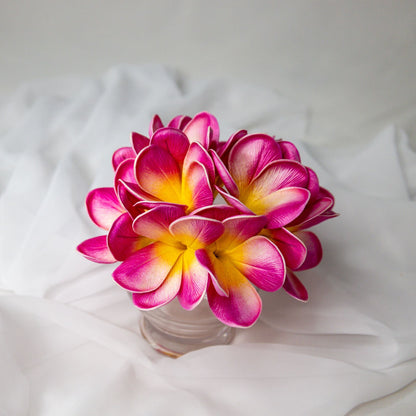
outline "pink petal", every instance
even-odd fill
[[[182,201],[185,202],[188,207],[188,213],[194,210],[213,203],[214,198],[209,179],[208,174],[204,166],[199,161],[194,161],[187,170],[186,174],[183,178],[183,194]]]
[[[233,216],[240,214],[240,211],[233,207],[228,205],[211,205],[204,207],[200,208],[192,212],[192,215],[196,215],[217,220],[222,221],[227,218]]]
[[[172,222],[184,215],[184,209],[177,206],[158,206],[138,216],[133,223],[133,229],[137,234],[156,241],[160,241],[174,244],[176,240],[174,240],[169,230],[169,227]]]
[[[159,129],[164,127],[163,123],[158,115],[156,113],[153,118],[150,124],[149,129],[149,137],[153,137],[151,136]]]
[[[131,138],[132,146],[136,153],[136,154],[141,153],[139,152],[150,144],[150,140],[147,137],[140,134],[136,132],[132,132],[131,134]]]
[[[304,243],[297,237],[289,231],[284,228],[279,228],[274,230],[270,230],[270,232],[266,234],[274,242],[281,252],[285,260],[287,266],[292,269],[296,269],[302,265],[305,260],[307,252],[307,249]]]
[[[185,214],[185,212],[187,208],[187,206],[182,204],[171,203],[163,201],[155,201],[149,200],[151,201],[147,201],[143,200],[145,201],[140,201],[135,204],[135,208],[145,210],[149,210],[154,208],[163,206],[168,207],[174,207],[181,208]]]
[[[224,227],[222,223],[212,219],[190,215],[188,216],[179,218],[171,223],[169,229],[172,235],[179,241],[187,247],[194,249],[194,250],[208,246],[218,239],[224,231]]]
[[[227,164],[228,160],[229,154],[234,145],[243,137],[247,135],[247,131],[245,130],[240,130],[231,135],[230,138],[224,143],[220,143],[220,147],[218,149],[218,154],[222,161]]]
[[[201,146],[198,142],[193,142],[190,146],[185,158],[183,168],[183,174],[185,177],[188,173],[188,171],[193,162],[197,161],[204,166],[207,172],[210,184],[214,184],[215,180],[215,171],[214,164],[211,158],[206,149]]]
[[[298,151],[295,145],[291,142],[282,140],[278,140],[277,142],[280,148],[282,154],[282,158],[285,159],[293,160],[299,162],[301,162],[300,156]]]
[[[206,291],[208,279],[208,271],[197,261],[194,250],[185,250],[183,257],[183,263],[182,282],[180,290],[178,294],[178,299],[182,307],[187,310],[192,310],[200,303]]]
[[[165,280],[158,288],[153,291],[145,293],[132,293],[132,299],[134,304],[141,309],[147,310],[156,308],[164,305],[171,301],[178,293],[181,286],[182,274],[182,256],[180,256],[177,261],[168,274]]]
[[[112,159],[112,161],[113,169],[116,170],[120,164],[122,162],[127,159],[134,159],[136,156],[135,150],[130,147],[122,147],[114,152]]]
[[[201,112],[194,117],[186,126],[183,130],[187,136],[190,142],[198,142],[207,149],[209,148],[211,143],[207,139],[209,126],[212,130],[212,134],[211,141],[214,144],[218,143],[219,139],[219,127],[218,122],[214,116],[206,112]]]
[[[216,259],[213,253],[208,251],[204,249],[199,249],[195,251],[195,256],[202,267],[207,271],[210,278],[211,283],[214,287],[217,293],[221,296],[229,296],[228,289],[221,287],[217,280],[213,264],[216,260]]]
[[[177,202],[181,201],[181,172],[176,161],[173,157],[166,149],[154,145],[143,149],[137,157],[135,163],[135,172],[137,181],[140,187],[146,192],[160,200],[168,202]]]
[[[113,271],[113,278],[119,285],[127,290],[135,292],[151,292],[158,288],[164,282],[178,258],[184,251],[160,242],[156,242],[141,249],[133,254],[118,267]]]
[[[311,200],[313,200],[317,197],[318,197],[320,187],[319,184],[319,180],[316,174],[311,168],[307,167],[306,168],[308,172],[308,178],[307,189],[310,191],[311,195]]]
[[[252,215],[254,211],[252,211],[248,208],[237,198],[225,192],[220,188],[216,185],[215,188],[218,192],[225,200],[226,202],[243,214]]]
[[[191,121],[191,117],[183,115],[179,115],[175,117],[169,122],[168,127],[177,128],[175,129],[183,130],[187,124]]]
[[[281,189],[272,193],[248,206],[257,214],[260,215],[266,215],[268,219],[268,228],[279,228],[288,224],[300,215],[304,209],[309,199],[309,191],[303,188],[294,187]]]
[[[308,228],[324,220],[318,217],[322,214],[328,210],[333,203],[331,199],[326,197],[314,201],[308,204],[305,208],[301,215],[294,220],[293,223],[289,224],[289,227],[295,226],[297,228],[301,229]]]
[[[306,169],[298,162],[287,160],[278,160],[267,165],[257,177],[253,180],[248,192],[252,193],[256,196],[262,197],[279,189],[290,187],[305,187],[308,181],[308,174]]]
[[[108,235],[108,246],[115,259],[119,261],[124,261],[135,252],[152,242],[148,239],[135,233],[132,228],[132,220],[129,214],[125,213],[120,216],[114,223],[111,228]]]
[[[213,161],[215,165],[216,170],[225,187],[232,196],[238,197],[239,191],[235,182],[231,175],[224,164],[215,151],[211,150],[210,153]]]
[[[86,200],[86,205],[89,216],[94,223],[103,229],[108,230],[116,219],[125,211],[118,199],[113,188],[97,188],[88,193]]]
[[[210,308],[218,319],[225,324],[234,327],[250,327],[256,322],[261,312],[262,304],[260,297],[252,285],[245,279],[240,277],[236,282],[236,284],[229,287],[229,296],[225,297],[218,294],[211,282],[208,285],[207,295]],[[233,274],[240,274],[235,268]]]
[[[138,215],[143,212],[143,209],[136,205],[141,198],[135,191],[139,186],[132,184],[129,185],[122,181],[119,181],[117,189],[118,196],[124,208],[125,208],[132,218],[134,218]]]
[[[276,246],[266,237],[258,235],[250,238],[224,255],[227,255],[233,264],[241,273],[245,277],[258,287],[266,291],[275,291],[281,288],[284,281],[286,270],[285,263],[282,255]]]
[[[221,238],[217,243],[218,250],[231,250],[244,242],[250,238],[257,235],[263,228],[266,224],[267,220],[265,216],[247,215],[240,215],[228,218],[223,221],[224,229],[224,233]]]
[[[117,261],[113,256],[110,251],[107,245],[107,236],[103,235],[86,240],[79,245],[78,244],[77,250],[85,257],[89,260],[94,262],[107,264],[116,262]]]
[[[306,247],[307,251],[306,257],[304,261],[300,267],[296,268],[296,270],[305,270],[310,269],[318,265],[322,258],[323,253],[321,244],[318,238],[314,233],[307,231],[297,231],[295,234],[303,243]]]
[[[116,190],[120,181],[123,181],[127,183],[131,183],[135,184],[136,182],[134,171],[134,166],[135,160],[133,159],[127,159],[125,160],[119,164],[115,173],[114,184]]]
[[[234,146],[230,152],[228,168],[240,191],[250,184],[251,181],[271,162],[281,158],[281,154],[280,149],[274,139],[267,135],[259,134],[242,137]]]
[[[308,293],[305,287],[293,272],[289,270],[287,270],[285,282],[283,287],[287,293],[296,299],[302,301],[306,302],[308,299]]]
[[[176,129],[166,127],[158,130],[152,137],[150,141],[151,145],[156,145],[160,147],[165,149],[175,159],[178,164],[178,166],[182,166],[184,159],[189,147],[189,143],[188,139],[184,133]]]
[[[320,187],[319,190],[319,192],[316,198],[319,199],[324,198],[328,198],[332,201],[332,205],[328,208],[331,208],[332,210],[335,200],[335,199],[331,192],[330,192],[326,189],[322,187]]]
[[[339,214],[332,211],[332,210],[328,210],[323,213],[315,217],[296,226],[295,228],[301,230],[309,228],[329,219],[335,218],[339,216]]]

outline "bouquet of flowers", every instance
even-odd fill
[[[257,290],[276,291],[282,288],[291,296],[302,301],[308,300],[308,293],[296,273],[316,266],[322,258],[322,248],[317,236],[306,229],[337,215],[333,210],[334,196],[321,186],[314,171],[302,164],[297,148],[291,142],[274,138],[265,134],[249,134],[244,130],[237,131],[225,142],[219,142],[219,128],[216,117],[204,111],[194,117],[176,116],[165,126],[156,114],[150,124],[149,137],[134,132],[131,136],[131,146],[118,149],[113,156],[114,186],[94,189],[87,196],[86,203],[89,216],[95,224],[105,230],[106,234],[83,241],[77,249],[89,260],[101,263],[122,262],[113,272],[114,281],[131,293],[134,304],[140,309],[149,310],[165,305],[176,297],[184,309],[193,310],[206,295],[211,310],[221,322],[233,327],[249,327],[255,323],[261,313],[262,303]],[[222,202],[214,204],[220,198]]]

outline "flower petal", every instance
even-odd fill
[[[284,281],[286,270],[284,259],[278,248],[266,237],[258,235],[250,238],[232,250],[227,252],[226,254],[233,264],[241,273],[245,277],[258,287],[266,291],[275,291],[281,288]]]
[[[320,241],[317,236],[313,233],[308,231],[299,231],[294,234],[305,244],[307,251],[306,257],[304,261],[301,266],[295,270],[305,270],[310,269],[316,266],[320,263],[323,254],[322,247]]]
[[[139,200],[141,199],[134,190],[139,186],[132,184],[129,185],[122,181],[119,181],[117,189],[118,196],[124,208],[125,208],[132,218],[134,218],[138,215],[143,212],[143,208],[136,205]]]
[[[151,145],[156,145],[160,147],[165,149],[175,159],[178,164],[178,166],[182,166],[184,159],[189,147],[189,141],[186,135],[182,131],[167,127],[166,128],[162,128],[155,132],[150,141]]]
[[[108,230],[116,219],[125,211],[118,199],[113,188],[97,188],[88,193],[86,200],[86,205],[89,216],[94,223],[103,229]]]
[[[196,115],[186,126],[183,130],[187,136],[190,142],[198,142],[207,149],[210,147],[210,143],[207,138],[208,138],[208,131],[210,127],[212,130],[212,134],[211,141],[213,144],[217,144],[219,140],[219,127],[217,119],[212,115],[206,112],[201,112]]]
[[[225,200],[226,202],[236,209],[241,213],[251,215],[253,214],[253,211],[252,211],[248,208],[237,198],[225,192],[220,188],[216,185],[215,188],[218,192]]]
[[[202,267],[208,272],[208,276],[210,277],[210,281],[213,285],[217,293],[221,296],[229,296],[228,290],[221,287],[217,280],[213,264],[214,255],[212,252],[208,253],[208,251],[204,249],[199,249],[195,251],[195,256]]]
[[[287,266],[291,269],[296,269],[302,265],[305,260],[307,252],[307,249],[304,243],[297,237],[289,231],[284,228],[280,228],[266,232],[266,236],[272,239],[283,255]]]
[[[243,137],[247,135],[247,131],[245,130],[240,130],[231,135],[230,138],[224,143],[220,143],[220,145],[218,149],[218,154],[222,161],[227,164],[228,160],[229,154],[234,145]]]
[[[277,142],[281,151],[283,159],[287,159],[292,160],[299,162],[301,162],[300,156],[298,151],[295,145],[291,142],[282,140],[278,140]]]
[[[215,166],[217,172],[224,185],[228,191],[232,196],[238,197],[239,191],[237,186],[234,180],[226,167],[223,162],[220,158],[215,151],[211,150],[210,153]]]
[[[329,198],[324,197],[324,198],[319,199],[312,202],[307,205],[301,215],[294,220],[293,223],[289,224],[289,227],[295,226],[295,228],[300,229],[308,228],[322,221],[319,216],[328,210],[331,205],[332,207],[333,201]]]
[[[223,221],[224,228],[224,232],[220,239],[217,242],[217,246],[218,250],[229,251],[233,249],[260,232],[266,224],[267,220],[265,216],[247,215],[240,215],[227,218]]]
[[[308,299],[308,293],[305,287],[297,277],[291,270],[287,270],[285,282],[283,287],[287,293],[296,299],[302,301],[306,302]]]
[[[205,247],[211,244],[221,236],[224,230],[224,225],[220,222],[212,219],[191,215],[179,218],[171,223],[169,229],[172,235],[179,241],[186,246],[195,250]]]
[[[185,214],[185,212],[187,208],[187,206],[182,204],[171,203],[163,201],[151,201],[153,200],[148,201],[144,200],[145,201],[140,201],[135,204],[135,207],[139,209],[145,209],[149,210],[158,207],[162,206],[169,207],[174,207],[181,208]]]
[[[169,227],[172,222],[184,215],[184,209],[177,206],[158,206],[143,213],[136,218],[133,223],[133,229],[137,234],[156,241],[161,241],[169,244],[174,244],[176,240],[172,236],[169,230]]]
[[[307,167],[306,168],[308,172],[308,180],[307,189],[310,191],[311,195],[311,200],[313,200],[318,197],[319,192],[320,188],[319,184],[319,180],[316,174],[311,168]]]
[[[131,140],[132,146],[136,153],[137,154],[143,149],[149,145],[151,141],[147,137],[140,134],[136,132],[132,132],[131,135]]]
[[[193,162],[197,161],[204,166],[207,172],[210,184],[214,184],[215,180],[215,169],[214,164],[209,154],[206,149],[201,146],[198,142],[193,142],[189,147],[184,161],[183,168],[183,175],[186,176]]]
[[[112,160],[113,169],[116,170],[120,164],[122,162],[127,159],[134,159],[136,156],[135,150],[130,147],[123,147],[116,150],[113,155]]]
[[[181,200],[183,202],[188,206],[188,213],[194,210],[213,203],[214,198],[209,179],[208,174],[204,166],[199,161],[194,161],[187,170],[186,174],[183,178],[183,186]]]
[[[187,310],[192,310],[199,304],[206,292],[208,277],[208,272],[196,259],[194,251],[187,249],[183,255],[183,263],[182,282],[180,290],[178,294],[178,299],[182,307]]]
[[[107,264],[116,262],[117,261],[113,256],[110,251],[107,245],[107,236],[103,235],[86,240],[79,245],[78,244],[77,250],[85,257],[89,260],[94,262]]]
[[[113,224],[108,235],[108,246],[115,259],[119,261],[124,261],[135,252],[151,243],[151,240],[135,233],[132,228],[132,220],[129,214],[125,213],[120,216]]]
[[[169,153],[166,149],[154,145],[143,149],[137,157],[135,163],[135,172],[137,181],[140,187],[146,192],[160,200],[168,202],[181,202],[181,172],[175,159]]]
[[[159,242],[155,242],[141,249],[132,255],[113,271],[113,279],[122,287],[127,290],[135,292],[150,292],[156,289],[162,284],[177,261],[178,257],[182,254],[183,251],[172,246]]]
[[[257,134],[244,137],[236,143],[230,152],[228,167],[231,174],[240,191],[244,188],[271,162],[281,158],[280,148],[273,138],[264,134]]]
[[[221,221],[229,217],[239,215],[240,211],[232,206],[226,205],[210,205],[198,209],[193,211],[191,215],[196,215]]]
[[[308,202],[309,196],[309,191],[303,188],[292,187],[290,188],[284,188],[274,192],[248,205],[249,208],[258,215],[266,215],[268,219],[268,228],[279,228],[288,224],[300,215]]]
[[[149,129],[149,137],[153,137],[151,136],[159,129],[164,127],[163,123],[160,118],[157,114],[155,114],[150,124]]]
[[[242,196],[246,193],[250,193],[252,198],[262,197],[271,193],[279,189],[290,187],[305,187],[308,181],[308,174],[306,169],[298,162],[286,160],[280,160],[269,163],[256,178],[252,182],[246,191],[241,190],[240,194],[242,199],[246,199]]]
[[[118,165],[117,169],[115,173],[114,184],[115,189],[117,189],[119,182],[119,181],[123,181],[127,183],[131,183],[135,184],[136,182],[135,176],[134,173],[134,163],[135,163],[134,159],[126,159]]]
[[[191,121],[191,117],[184,115],[179,115],[175,117],[169,122],[168,127],[177,128],[175,129],[183,130],[187,124]]]
[[[178,293],[181,286],[182,274],[182,256],[180,256],[168,274],[165,280],[158,288],[153,291],[144,293],[133,293],[132,298],[133,302],[138,308],[148,310],[157,308],[166,304],[172,300]]]
[[[250,327],[256,322],[261,312],[262,304],[260,297],[255,289],[247,279],[233,266],[231,262],[221,262],[217,260],[214,267],[216,276],[221,286],[227,287],[228,297],[219,295],[210,280],[208,284],[207,295],[210,308],[218,319],[227,325],[237,327]]]

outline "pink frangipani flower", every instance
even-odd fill
[[[247,134],[246,130],[238,130],[225,142],[219,142],[219,127],[216,118],[207,112],[201,112],[194,117],[176,116],[165,126],[158,115],[154,116],[149,128],[149,137],[134,132],[131,136],[131,145],[116,150],[113,155],[114,182],[112,187],[93,189],[86,198],[87,210],[91,220],[106,233],[89,239],[78,245],[78,250],[89,260],[100,263],[122,262],[113,272],[114,281],[131,293],[134,304],[144,310],[159,308],[177,297],[184,310],[194,309],[205,296],[212,311],[219,320],[227,325],[247,328],[256,322],[263,306],[258,290],[275,291],[282,288],[295,299],[306,301],[309,294],[296,273],[315,267],[322,259],[322,246],[317,236],[309,228],[337,215],[333,210],[334,196],[320,185],[316,172],[301,163],[299,152],[293,143],[262,134]],[[222,197],[226,204],[213,204],[217,196]]]
[[[197,258],[209,273],[211,279],[208,283],[207,297],[210,307],[219,320],[230,326],[245,327],[253,325],[259,317],[262,306],[261,299],[254,286],[267,291],[276,291],[283,285],[285,274],[285,263],[282,254],[274,243],[269,239],[258,234],[263,228],[266,222],[266,218],[262,216],[253,216],[239,215],[223,219],[224,234],[209,246],[196,251]]]
[[[218,187],[218,191],[229,204],[248,214],[265,215],[268,220],[268,228],[279,228],[285,226],[300,215],[308,202],[310,193],[306,186],[308,182],[308,170],[297,161],[285,159],[279,159],[281,152],[275,140],[269,136],[263,135],[252,135],[241,138],[234,146],[229,154],[228,169],[221,159],[215,152],[211,152],[217,171],[228,192]]]
[[[133,223],[133,229],[136,234],[147,238],[153,242],[129,256],[113,273],[114,280],[125,289],[133,292],[133,302],[141,309],[152,309],[167,303],[177,296],[180,303],[186,309],[193,309],[201,300],[206,292],[208,273],[200,264],[196,258],[195,251],[210,245],[224,232],[224,226],[220,221],[198,216],[184,216],[182,211],[179,207],[171,206],[158,206],[138,216]]]

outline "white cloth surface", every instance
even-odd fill
[[[307,109],[264,89],[218,81],[190,81],[157,65],[139,67],[117,66],[99,79],[80,80],[68,79],[25,86],[0,107],[0,192],[0,262],[0,416],[147,415],[276,415],[344,415],[362,403],[391,394],[416,380],[416,301],[416,240],[415,225],[416,155],[410,150],[405,133],[390,125],[361,147],[326,148],[302,142],[309,122]],[[111,278],[112,266],[89,263],[74,250],[78,243],[101,232],[88,219],[84,205],[86,193],[93,188],[112,184],[111,152],[128,144],[131,130],[146,133],[151,116],[157,112],[165,121],[180,113],[194,114],[207,109],[218,117],[223,141],[235,129],[244,128],[294,140],[299,145],[303,162],[317,171],[322,185],[336,195],[336,209],[342,216],[315,227],[324,247],[324,259],[317,268],[299,274],[310,294],[310,301],[303,305],[282,292],[263,294],[264,306],[260,321],[252,328],[239,331],[233,345],[206,348],[173,360],[154,352],[140,336],[137,322],[140,312],[131,305],[126,294]]]

